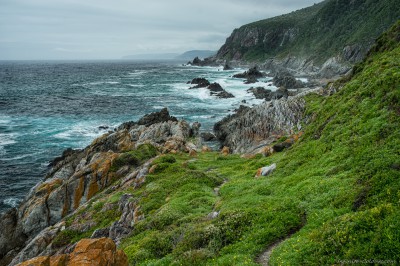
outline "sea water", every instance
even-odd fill
[[[85,61],[0,61],[0,212],[17,205],[37,182],[44,178],[49,162],[67,148],[84,148],[96,137],[126,121],[135,121],[147,113],[158,111],[164,107],[168,107],[170,114],[180,119],[184,119],[191,123],[197,121],[202,124],[201,131],[211,131],[214,123],[231,113],[241,104],[250,105],[261,103],[245,90],[253,86],[269,86],[271,78],[263,78],[258,83],[247,85],[240,79],[232,78],[232,74],[243,72],[243,68],[223,72],[222,67],[204,67],[186,66],[179,62]],[[207,89],[188,89],[191,85],[186,83],[196,77],[205,77],[211,82],[217,82],[227,91],[233,94],[236,98],[220,99],[210,95]],[[277,89],[270,85],[270,89]]]

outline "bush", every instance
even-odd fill
[[[123,153],[117,158],[113,161],[110,171],[116,171],[120,168],[127,165],[131,166],[136,167],[153,157],[157,156],[157,150],[153,145],[149,144],[143,144],[139,146],[138,146],[136,150],[131,151]]]

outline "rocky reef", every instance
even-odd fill
[[[196,85],[189,88],[190,89],[207,88],[210,92],[210,96],[215,96],[219,98],[234,98],[234,95],[224,90],[220,84],[215,82],[214,83],[210,83],[207,79],[203,78],[195,78],[191,81],[187,83],[190,84],[194,84]]]
[[[37,184],[30,192],[18,208],[11,209],[0,218],[0,265],[15,264],[39,255],[51,255],[62,248],[62,240],[57,244],[53,243],[55,239],[66,227],[65,219],[70,214],[80,209],[99,193],[121,186],[139,186],[144,182],[146,174],[149,170],[149,163],[158,153],[184,151],[188,152],[196,146],[187,142],[188,138],[195,137],[193,133],[198,134],[198,123],[194,124],[193,129],[186,121],[179,121],[174,117],[170,116],[166,108],[158,112],[146,115],[137,122],[128,122],[123,124],[116,129],[94,140],[92,144],[82,150],[66,150],[62,156],[50,163],[51,168],[45,179]],[[136,219],[140,219],[140,207],[123,197],[119,205],[111,208],[113,212],[120,213],[121,217],[110,226],[107,231],[95,232],[94,236],[105,236],[110,237],[116,242],[131,229],[131,225]],[[74,231],[84,231],[96,227],[96,221],[89,225],[76,222]],[[72,247],[63,247],[67,249]]]

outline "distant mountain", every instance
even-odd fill
[[[174,59],[181,54],[177,53],[160,53],[158,54],[137,54],[133,55],[123,56],[122,59],[133,60],[169,60]]]
[[[191,60],[196,57],[202,58],[206,58],[214,55],[218,52],[216,51],[204,50],[191,50],[185,52],[181,54],[177,53],[160,53],[150,54],[152,53],[144,54],[137,54],[133,55],[123,56],[122,59],[133,60]]]
[[[218,52],[217,51],[205,50],[190,50],[192,51],[187,51],[180,55],[176,57],[176,59],[189,60],[191,60],[196,57],[202,58],[206,58],[214,55]]]
[[[264,62],[272,58],[281,62],[286,62],[288,68],[308,67],[312,69],[316,66],[322,66],[329,58],[331,63],[347,63],[352,64],[361,60],[378,36],[400,18],[400,7],[399,0],[326,0],[310,7],[272,18],[251,23],[234,30],[223,46],[219,49],[216,59]]]

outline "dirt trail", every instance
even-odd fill
[[[288,239],[294,234],[298,232],[306,223],[306,216],[307,215],[303,214],[302,219],[302,224],[299,226],[291,230],[285,237],[280,239],[268,246],[266,250],[257,257],[256,262],[261,265],[264,266],[269,266],[270,257],[274,249],[284,241]]]

